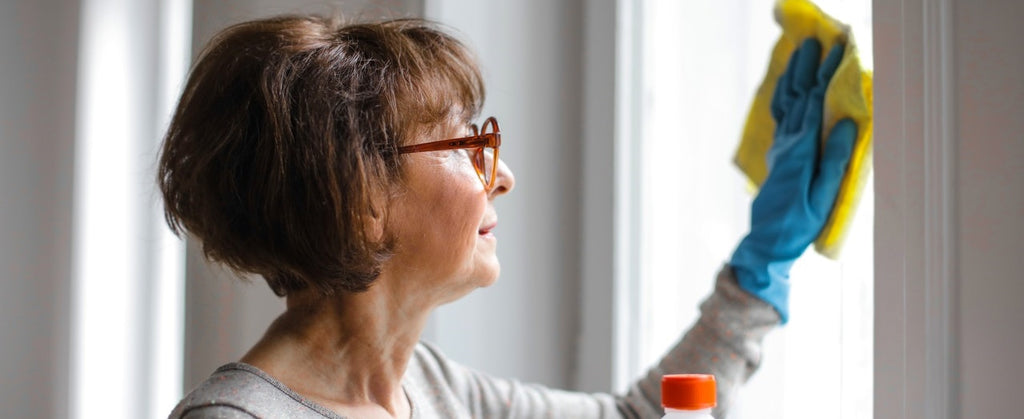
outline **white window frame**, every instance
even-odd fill
[[[954,107],[952,0],[919,0],[877,1],[873,3],[875,43],[875,147],[874,160],[876,181],[875,242],[875,418],[954,418],[959,416],[959,398],[957,352],[959,335],[954,319],[957,313],[956,194],[955,176],[956,134]]]
[[[634,145],[629,139],[635,123],[630,116],[637,103],[627,92],[632,88],[634,67],[639,49],[631,27],[639,6],[632,0],[587,1],[584,6],[583,125],[582,130],[586,146],[582,149],[583,169],[581,256],[581,308],[580,334],[574,388],[583,391],[622,391],[628,384],[638,356],[630,351],[629,342],[636,339],[636,316],[632,311],[638,306],[639,290],[630,278],[637,278],[635,251],[639,230],[631,215],[637,211],[636,179],[628,175],[638,156]]]
[[[875,262],[874,417],[879,418],[955,418],[959,412],[956,313],[955,195],[954,101],[951,0],[877,0],[873,3],[875,90]],[[583,158],[583,231],[581,303],[582,317],[575,383],[579,390],[623,390],[630,380],[627,374],[635,357],[627,352],[638,292],[630,269],[637,230],[629,215],[633,212],[635,186],[627,175],[635,159],[631,149],[629,109],[636,104],[625,100],[631,79],[636,50],[630,24],[637,5],[631,0],[587,1],[584,6],[584,106],[582,131],[587,140]]]

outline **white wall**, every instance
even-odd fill
[[[0,3],[0,291],[0,388],[0,417],[62,417],[67,414],[69,329],[72,180],[78,5],[75,0],[8,0]]]
[[[1024,375],[1020,354],[1024,344],[1024,50],[1019,42],[1024,39],[1024,3],[1012,0],[956,0],[953,11],[956,95],[957,153],[956,201],[959,266],[959,322],[961,418],[1020,417],[1020,380]]]

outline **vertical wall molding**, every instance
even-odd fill
[[[642,371],[641,360],[641,267],[642,203],[643,180],[640,172],[643,156],[643,142],[635,140],[642,137],[641,123],[643,80],[639,75],[643,70],[642,1],[620,0],[615,6],[615,24],[612,31],[617,45],[614,66],[614,84],[616,99],[614,110],[615,129],[613,142],[614,168],[614,242],[612,247],[614,254],[613,294],[614,340],[612,364],[612,391],[623,391],[636,379],[635,372]]]
[[[622,23],[621,11],[630,0],[585,1],[584,14],[582,103],[583,107],[581,132],[586,140],[582,152],[582,191],[580,308],[581,316],[573,387],[577,390],[592,392],[617,390],[625,370],[621,334],[629,329],[623,306],[628,303],[627,289],[618,279],[624,266],[621,259],[623,247],[622,204],[629,203],[621,198],[623,179],[617,174],[622,173],[623,156],[616,154],[622,126],[620,104],[622,75],[617,73],[623,46],[621,35],[626,30],[616,30]]]
[[[956,320],[959,316],[957,307],[958,273],[957,235],[956,124],[952,11],[952,0],[936,0],[922,2],[924,28],[923,45],[924,57],[923,76],[925,175],[925,238],[923,247],[925,252],[926,314],[925,418],[959,418],[959,402],[957,345],[959,334]]]
[[[956,156],[956,124],[952,0],[904,0],[897,2],[874,1],[876,86],[875,109],[876,224],[875,229],[875,418],[959,418],[957,293],[958,285]]]

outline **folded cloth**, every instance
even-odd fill
[[[823,142],[836,123],[845,118],[850,118],[856,123],[858,132],[850,162],[841,184],[835,204],[825,225],[815,241],[815,250],[832,259],[838,258],[842,244],[847,234],[865,183],[871,169],[872,135],[872,74],[861,65],[850,28],[822,12],[816,5],[806,0],[779,0],[775,6],[775,18],[783,31],[773,50],[767,73],[753,100],[734,162],[754,185],[761,185],[767,176],[766,156],[773,142],[775,125],[770,109],[771,100],[778,80],[785,70],[790,56],[806,38],[815,38],[821,43],[822,51],[829,51],[835,43],[845,44],[844,56],[825,93],[822,132],[821,138]]]

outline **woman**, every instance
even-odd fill
[[[773,108],[779,123],[772,174],[754,204],[753,229],[721,272],[714,292],[702,305],[701,318],[674,349],[624,396],[565,392],[491,377],[457,365],[418,339],[431,310],[497,280],[494,200],[514,190],[514,174],[499,160],[500,132],[494,117],[472,126],[483,103],[484,89],[477,66],[467,48],[432,24],[418,19],[347,25],[319,17],[286,16],[235,25],[215,37],[195,64],[165,140],[158,177],[171,227],[201,239],[206,256],[239,272],[261,275],[276,294],[286,298],[287,308],[241,361],[225,365],[179,403],[171,418],[332,417],[364,418],[549,417],[660,417],[660,376],[665,373],[704,372],[718,376],[720,416],[728,408],[732,391],[758,367],[761,338],[785,317],[788,268],[819,231],[831,206],[853,137],[848,122],[835,130],[829,143],[847,146],[826,148],[820,168],[816,162],[822,93],[839,59],[834,50],[817,71],[821,47],[808,42],[795,55]]]

